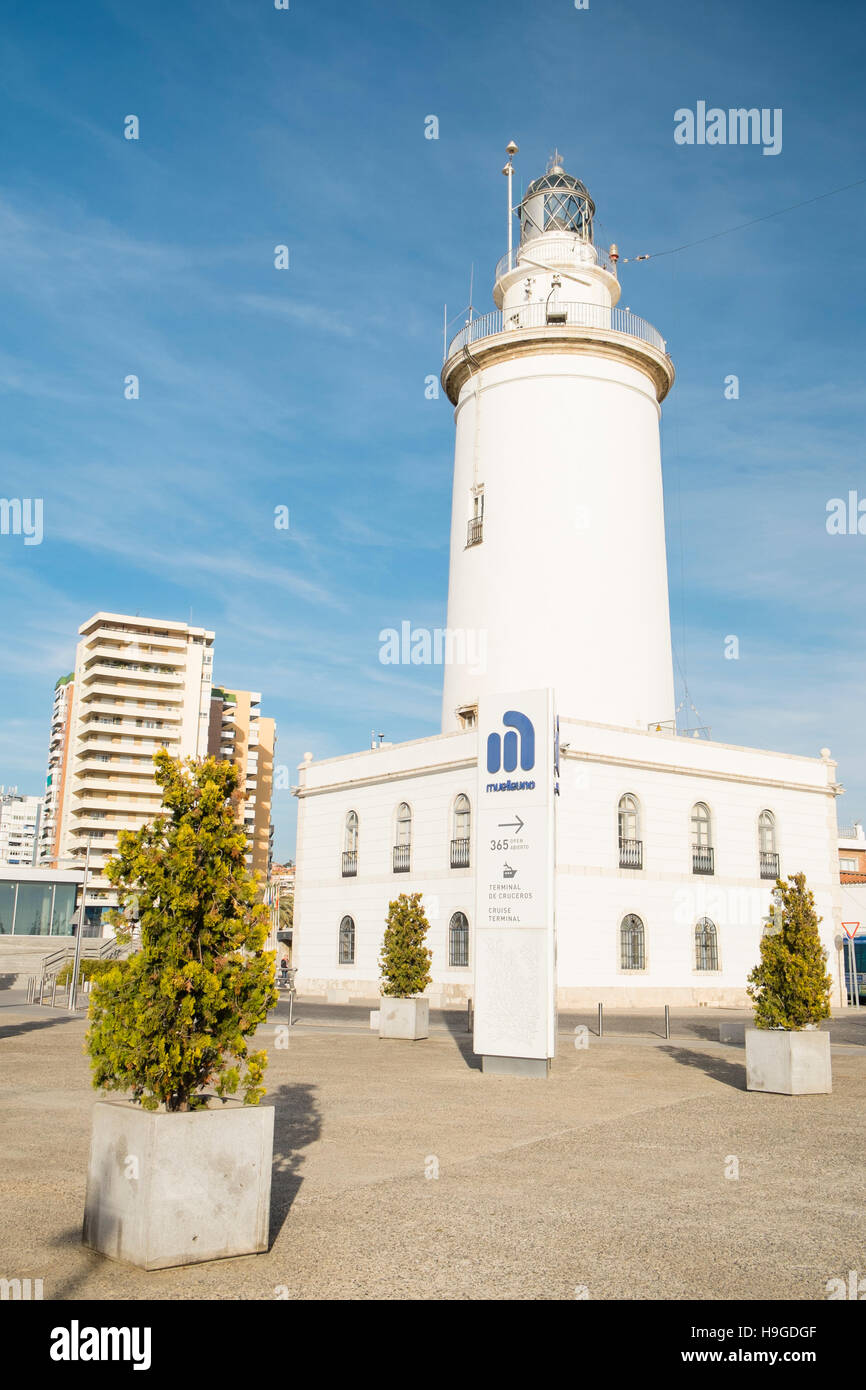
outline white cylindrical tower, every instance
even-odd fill
[[[555,688],[558,711],[578,719],[642,728],[675,718],[659,437],[660,404],[673,382],[674,370],[661,336],[647,323],[619,307],[616,247],[604,253],[593,243],[594,204],[583,184],[565,172],[557,155],[544,176],[530,184],[520,205],[520,242],[497,266],[494,291],[495,312],[471,321],[449,344],[441,384],[455,406],[456,434],[443,718],[445,732],[471,724],[480,697],[517,689]]]

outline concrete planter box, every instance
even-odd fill
[[[274,1116],[274,1108],[213,1100],[207,1110],[184,1113],[149,1112],[124,1100],[95,1104],[82,1243],[103,1255],[147,1269],[157,1269],[264,1251],[268,1243]]]
[[[830,1093],[832,1089],[831,1072],[830,1037],[828,1033],[815,1030],[793,1031],[747,1028],[745,1034],[747,1090],[790,1095]]]
[[[401,998],[382,997],[380,1001],[379,1018],[379,1037],[415,1040],[428,1038],[429,1029],[429,1000],[423,997]]]

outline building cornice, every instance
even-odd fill
[[[535,355],[582,354],[623,363],[640,371],[652,381],[659,403],[668,394],[675,377],[675,369],[669,356],[638,338],[604,328],[575,325],[557,325],[500,332],[475,341],[470,348],[462,348],[444,363],[441,375],[442,386],[452,403],[456,405],[463,385],[478,370],[503,362]]]
[[[663,763],[648,760],[589,752],[561,749],[561,757],[565,760],[573,760],[615,766],[624,766],[636,770],[723,781],[746,785],[759,785],[779,790],[806,791],[836,797],[844,789],[836,782],[822,786],[757,775],[728,772],[721,770]]]
[[[308,788],[300,785],[292,788],[292,794],[301,800],[311,796],[331,793],[337,790],[353,790],[415,778],[468,769],[474,769],[477,765],[477,759],[473,757],[419,767],[382,773],[370,776],[336,781],[325,786]]]

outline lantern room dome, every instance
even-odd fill
[[[565,172],[558,152],[550,159],[546,173],[530,183],[519,206],[521,233],[521,244],[542,235],[553,232],[564,232],[579,236],[582,240],[591,241],[595,205],[586,187],[580,180]]]

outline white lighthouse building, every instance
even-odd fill
[[[473,996],[477,921],[474,868],[478,860],[478,711],[506,691],[551,691],[560,726],[561,753],[553,837],[557,996],[560,1004],[745,1004],[746,976],[755,963],[776,877],[803,870],[814,893],[840,1005],[844,1002],[842,961],[836,942],[841,917],[835,799],[841,790],[828,749],[815,758],[743,748],[676,733],[659,431],[662,403],[674,381],[674,368],[661,333],[621,305],[615,246],[605,251],[595,242],[593,198],[555,155],[544,175],[530,184],[518,208],[519,239],[495,268],[492,312],[470,318],[447,348],[441,383],[455,410],[456,435],[441,735],[316,762],[309,754],[300,768],[294,960],[300,991],[350,999],[375,996],[387,904],[401,892],[422,892],[431,926],[432,1002],[455,1002]]]

